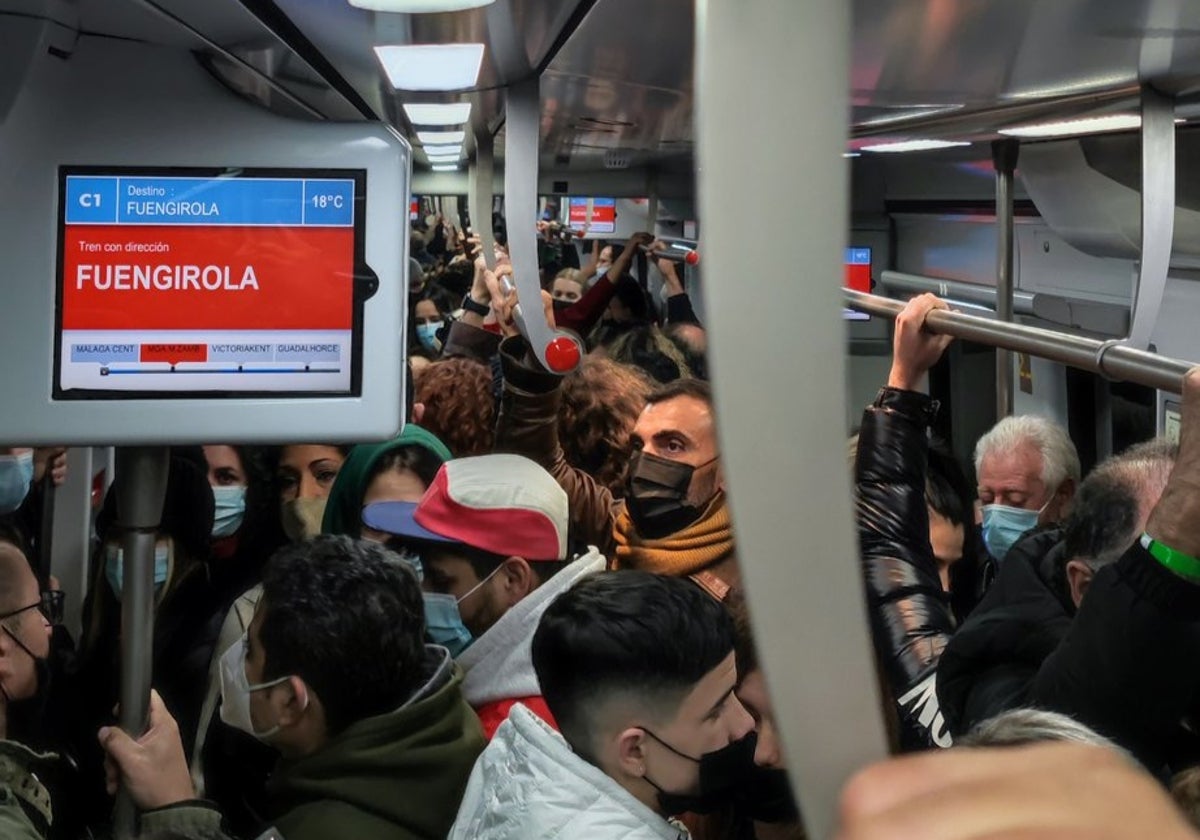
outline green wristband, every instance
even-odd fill
[[[1200,559],[1187,555],[1153,539],[1149,534],[1143,533],[1140,541],[1142,546],[1163,566],[1176,574],[1193,582],[1200,583]]]

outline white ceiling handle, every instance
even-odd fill
[[[508,87],[506,101],[505,204],[509,252],[518,299],[514,317],[520,331],[528,341],[531,349],[546,370],[562,376],[578,367],[585,351],[581,339],[572,332],[550,327],[543,316],[536,227],[538,204],[538,160],[540,132],[540,83],[536,77]]]

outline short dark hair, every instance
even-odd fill
[[[334,736],[355,722],[396,709],[412,694],[420,681],[424,656],[424,610],[419,582],[403,560],[377,543],[341,536],[320,535],[309,541],[284,547],[268,561],[263,578],[263,615],[259,635],[265,652],[264,681],[295,674],[316,691],[325,710],[328,729]]]
[[[1079,559],[1097,567],[1103,566],[1117,559],[1128,547],[1138,520],[1138,501],[1131,487],[1121,482],[1116,476],[1102,475],[1082,484],[1074,499],[1071,511],[1064,528],[1064,560]]]
[[[1151,507],[1160,496],[1172,470],[1178,449],[1166,441],[1155,440],[1134,447],[1101,463],[1081,483],[1072,503],[1071,511],[1064,525],[1064,560],[1081,559],[1095,570],[1116,561],[1134,542],[1143,506]]]
[[[532,660],[544,700],[568,743],[583,757],[592,761],[594,715],[597,707],[616,695],[630,696],[646,705],[648,714],[660,721],[671,718],[684,698],[702,678],[733,653],[734,641],[733,623],[723,606],[690,580],[631,570],[600,573],[583,579],[553,601],[544,613],[532,641]]]
[[[931,509],[954,525],[964,526],[974,518],[973,502],[974,496],[963,472],[951,450],[939,441],[933,439],[928,446],[926,481],[926,502]]]
[[[647,405],[654,405],[680,397],[691,397],[704,403],[711,408],[713,404],[713,398],[711,386],[707,381],[691,378],[683,378],[664,384],[652,391],[647,399]]]

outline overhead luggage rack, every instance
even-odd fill
[[[1118,340],[1103,341],[951,311],[938,310],[930,313],[925,324],[933,332],[1017,352],[1025,353],[1102,375],[1113,380],[1130,382],[1177,394],[1181,392],[1183,378],[1195,364],[1128,347]],[[854,310],[885,318],[894,318],[905,306],[901,301],[844,289],[845,305]]]

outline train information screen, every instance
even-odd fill
[[[371,272],[363,265],[366,174],[364,170],[161,170],[60,167],[58,259],[54,399],[193,396],[207,397],[360,395],[362,302],[373,292]]]
[[[571,197],[568,204],[568,220],[570,227],[582,230],[586,224],[590,234],[614,234],[616,229],[616,201],[612,198],[589,198]]]
[[[864,293],[871,293],[872,278],[871,274],[872,252],[870,248],[848,247],[845,252],[845,266],[844,287]],[[843,309],[843,315],[846,320],[869,320],[870,316],[850,309]]]

